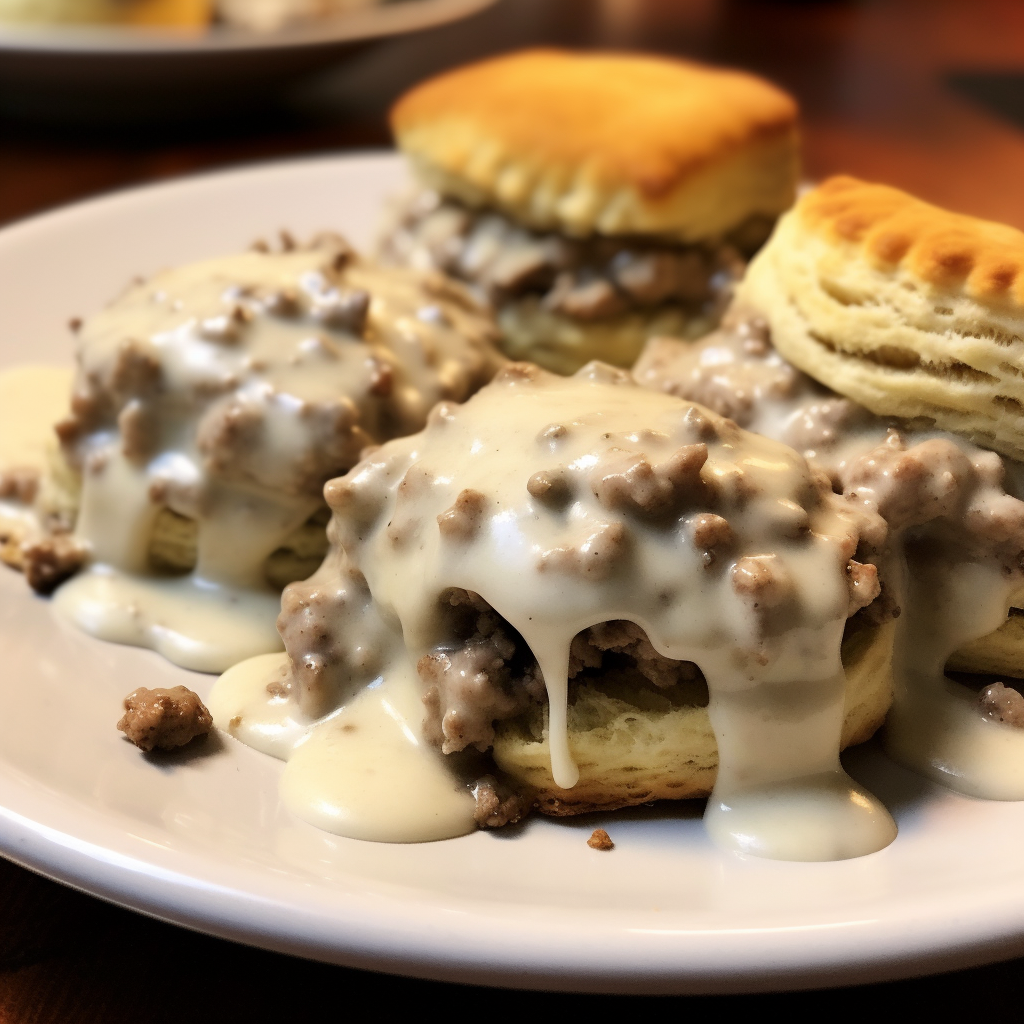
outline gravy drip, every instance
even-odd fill
[[[134,286],[82,327],[71,417],[57,426],[68,455],[83,475],[82,498],[76,533],[91,549],[91,567],[59,588],[54,603],[63,614],[96,637],[154,648],[180,666],[218,672],[239,660],[280,646],[274,627],[279,597],[263,576],[265,561],[281,542],[322,505],[322,483],[353,465],[365,446],[420,429],[431,406],[442,398],[463,399],[488,379],[502,362],[492,345],[492,325],[457,288],[403,272],[381,272],[357,260],[341,240],[329,235],[305,249],[277,253],[251,252],[164,272]],[[159,576],[146,562],[156,518],[164,508],[198,523],[198,554],[194,570],[181,577]]]
[[[883,534],[862,537],[859,555],[877,566],[884,596],[870,612],[898,616],[893,666],[896,694],[884,733],[887,752],[901,763],[960,792],[993,799],[1024,799],[1024,731],[984,715],[973,692],[944,675],[944,664],[962,644],[986,636],[1003,623],[1011,606],[1019,606],[1024,584],[1024,504],[1013,495],[1022,467],[953,434],[876,416],[795,369],[771,346],[767,324],[752,310],[733,309],[720,331],[693,345],[660,338],[650,343],[633,371],[642,384],[686,398],[704,401],[750,428],[793,445],[832,478],[834,488],[865,509],[880,514],[887,525]]]
[[[842,632],[853,605],[848,570],[862,524],[875,519],[836,497],[797,453],[691,404],[640,389],[624,374],[597,363],[566,379],[517,363],[465,405],[440,405],[422,434],[389,443],[324,490],[334,513],[329,530],[331,553],[313,578],[286,588],[279,625],[290,657],[270,696],[255,694],[234,727],[235,736],[290,759],[282,792],[303,817],[340,834],[385,839],[391,833],[359,808],[362,778],[352,767],[333,777],[331,810],[323,803],[329,748],[340,753],[346,738],[316,740],[342,716],[377,702],[369,693],[402,688],[409,747],[424,752],[421,722],[412,712],[418,660],[449,645],[442,596],[456,587],[479,595],[521,635],[539,665],[547,689],[552,770],[558,786],[571,789],[579,776],[569,750],[566,721],[570,643],[581,629],[620,618],[641,625],[659,654],[696,663],[706,676],[722,765],[706,819],[711,836],[725,846],[773,858],[836,859],[874,852],[892,841],[896,827],[882,806],[844,774],[838,756],[843,709]],[[300,719],[312,727],[297,748],[285,727],[279,744],[261,740],[271,721]],[[226,693],[241,665],[218,682],[211,707],[218,724],[231,726]],[[698,540],[710,514],[727,522],[714,546]],[[358,753],[381,772],[387,756],[367,743]]]

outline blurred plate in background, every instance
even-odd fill
[[[198,32],[144,29],[121,26],[20,26],[0,24],[0,114],[20,118],[59,116],[63,118],[193,113],[201,106],[210,112],[269,95],[294,78],[344,60],[376,42],[458,21],[493,5],[497,0],[395,0],[376,6],[293,24],[266,33],[220,25]]]
[[[144,757],[114,729],[124,694],[138,686],[187,685],[206,698],[214,677],[187,672],[142,649],[102,643],[62,621],[15,573],[0,569],[0,853],[18,863],[119,904],[214,935],[343,965],[443,980],[578,991],[656,993],[754,991],[868,982],[968,966],[1024,953],[1024,802],[976,800],[931,784],[888,761],[874,743],[846,752],[845,767],[890,808],[901,830],[893,845],[871,856],[836,862],[791,863],[722,852],[707,839],[697,801],[577,818],[533,818],[519,826],[425,844],[378,844],[332,836],[292,817],[277,798],[282,763],[228,737],[173,761]],[[269,164],[126,191],[24,221],[0,231],[0,365],[72,362],[70,319],[100,309],[133,276],[234,251],[287,227],[300,239],[324,228],[342,231],[359,249],[369,248],[387,199],[408,185],[405,166],[396,154],[368,154]],[[596,824],[611,831],[616,850],[596,853],[585,842]]]

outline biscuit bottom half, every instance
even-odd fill
[[[494,762],[512,781],[535,795],[538,810],[548,815],[563,816],[635,806],[659,800],[707,797],[712,792],[718,769],[718,748],[708,712],[708,691],[701,680],[656,691],[630,674],[610,672],[578,682],[571,690],[568,714],[570,749],[581,776],[572,790],[559,789],[551,776],[546,703],[498,726],[493,747]],[[891,703],[893,687],[891,665],[895,622],[873,626],[850,620],[843,642],[842,659],[846,674],[845,712],[841,743],[843,748],[867,741],[882,724]]]

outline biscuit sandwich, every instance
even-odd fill
[[[33,487],[27,467],[0,467],[0,493],[5,477],[23,480],[24,517],[7,519],[5,559],[21,568],[37,591],[56,590],[56,606],[78,624],[101,638],[152,646],[186,667],[218,672],[237,659],[279,646],[273,626],[281,586],[312,573],[326,552],[324,482],[355,464],[367,447],[420,429],[437,400],[465,400],[502,365],[492,320],[461,287],[436,275],[376,267],[357,257],[338,236],[322,236],[303,248],[288,241],[281,252],[253,251],[165,271],[132,285],[112,304],[77,327],[78,370],[69,396],[70,410],[56,425],[58,444],[47,444],[49,466],[36,467]]]
[[[648,336],[662,332],[697,337],[715,326],[737,274],[794,198],[799,168],[795,103],[787,94],[755,76],[661,57],[541,50],[514,53],[451,71],[414,88],[397,102],[390,115],[394,136],[423,187],[397,214],[381,243],[382,259],[441,270],[465,281],[495,305],[507,354],[568,374],[593,358],[629,367]]]
[[[650,341],[634,370],[638,381],[662,391],[703,402],[749,428],[793,445],[832,480],[834,489],[881,515],[887,527],[868,558],[878,569],[882,592],[875,611],[896,621],[893,661],[896,701],[886,734],[893,755],[935,779],[976,795],[1024,798],[1024,734],[1008,733],[1004,726],[1024,724],[1024,696],[1017,690],[1024,675],[1024,511],[1020,459],[1024,445],[1024,232],[940,209],[893,188],[838,176],[810,192],[785,216],[753,262],[720,331],[693,345],[667,339]]]
[[[720,842],[770,856],[829,859],[880,849],[895,833],[885,809],[840,771],[839,747],[864,740],[881,724],[890,702],[891,621],[879,626],[863,614],[880,595],[875,567],[858,561],[856,551],[884,529],[879,516],[834,493],[829,481],[792,448],[748,432],[699,405],[639,388],[625,372],[596,362],[565,378],[528,364],[512,364],[467,403],[438,405],[423,434],[388,443],[324,490],[333,512],[328,557],[313,577],[285,588],[279,625],[287,653],[272,679],[241,685],[250,668],[238,666],[222,678],[212,704],[216,722],[240,739],[288,759],[281,790],[292,809],[325,828],[368,839],[394,836],[381,814],[424,820],[424,807],[445,807],[461,783],[476,796],[449,828],[505,825],[535,805],[545,814],[564,815],[713,793],[707,822]],[[287,744],[269,740],[268,721],[296,722]],[[404,839],[438,838],[438,812]],[[384,708],[368,726],[368,706]]]

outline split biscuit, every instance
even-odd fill
[[[280,589],[293,581],[307,578],[318,568],[328,549],[326,530],[329,512],[325,505],[282,541],[282,545],[268,557],[264,566],[264,575],[270,584]],[[163,507],[155,518],[147,553],[149,567],[160,573],[181,574],[192,572],[197,563],[199,523],[195,520]]]
[[[1024,233],[1013,228],[942,210],[898,190],[845,177],[833,177],[808,194],[778,224],[772,238],[752,262],[738,296],[767,316],[774,345],[787,359],[813,377],[879,415],[925,420],[1016,459],[1024,459]]]

